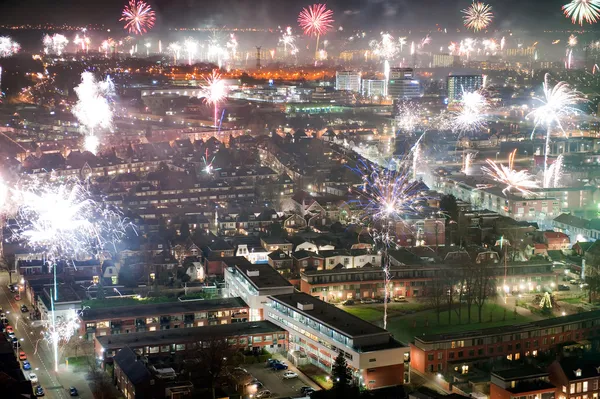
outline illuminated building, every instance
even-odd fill
[[[420,82],[414,78],[414,72],[412,68],[391,68],[390,70],[388,82],[388,95],[392,98],[398,98],[407,99],[421,97]]]
[[[459,101],[462,96],[463,92],[471,92],[479,89],[483,84],[483,75],[451,75],[453,76],[448,76],[447,80],[448,102],[450,103],[455,101]]]
[[[361,74],[357,72],[351,71],[336,71],[336,90],[342,90],[355,92],[359,92],[361,87]]]

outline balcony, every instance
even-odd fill
[[[160,319],[160,324],[163,325],[170,324],[171,322],[171,320],[169,316],[161,316]]]

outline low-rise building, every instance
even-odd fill
[[[590,341],[591,347],[597,347],[600,339],[600,311],[590,311],[576,314],[498,328],[490,328],[456,333],[434,334],[415,337],[414,343],[410,345],[411,367],[422,373],[445,372],[449,369],[477,366],[492,361],[506,359],[510,361],[519,360],[525,357],[535,357],[541,353],[553,350],[567,343]]]
[[[294,293],[268,297],[265,319],[287,330],[289,334],[289,348],[291,356],[294,360],[293,351],[298,351],[305,354],[309,362],[331,373],[331,367],[339,353],[343,353],[356,381],[362,386],[370,389],[401,384],[409,381],[408,359],[408,349],[393,339],[389,332],[308,294],[302,293]]]
[[[249,306],[239,297],[203,300],[195,300],[166,303],[131,306],[86,309],[80,312],[80,329],[79,334],[91,341],[96,336],[103,336],[117,334],[126,334],[137,332],[153,331],[236,323],[248,321],[249,313]]]
[[[598,399],[600,392],[599,388],[600,370],[600,360],[597,355],[584,358],[579,356],[567,357],[553,362],[549,368],[550,380],[557,388],[557,397],[560,399]]]
[[[94,342],[95,354],[99,360],[106,361],[116,355],[121,349],[128,347],[140,355],[153,356],[170,356],[179,352],[196,349],[205,342],[216,339],[227,339],[230,346],[242,350],[252,350],[259,351],[263,349],[273,352],[286,351],[288,342],[288,334],[286,330],[268,321],[253,322],[228,324],[182,329],[174,329],[155,331],[139,332],[107,336],[96,336]]]
[[[249,305],[250,311],[250,321],[264,320],[263,311],[268,296],[295,292],[294,286],[279,273],[268,264],[234,264],[227,267],[224,272],[226,289],[226,295],[232,297],[240,297]]]
[[[549,373],[539,369],[531,367],[520,367],[491,372],[490,395],[490,399],[518,399],[522,398],[551,399],[555,399],[556,388],[549,380]]]

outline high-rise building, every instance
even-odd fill
[[[433,61],[432,66],[435,67],[451,67],[457,64],[458,64],[459,57],[457,56],[452,55],[448,54],[433,54]]]
[[[395,98],[409,99],[412,98],[420,97],[421,93],[420,86],[420,82],[414,78],[414,70],[411,68],[401,68],[393,67],[395,68],[390,68],[387,91],[388,96]]]
[[[379,96],[383,96],[385,92],[385,80],[367,79],[362,81],[362,95],[368,97]]]
[[[361,84],[361,75],[359,72],[349,71],[336,71],[336,90],[343,90],[347,91],[360,92]]]
[[[449,103],[459,101],[462,96],[463,92],[471,92],[477,90],[482,87],[483,83],[483,75],[451,75],[453,76],[448,76],[447,81],[448,101]]]

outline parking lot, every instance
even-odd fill
[[[297,373],[299,377],[291,379],[284,380],[283,375],[285,371],[275,371],[268,367],[263,363],[249,365],[243,366],[251,375],[259,380],[264,386],[261,390],[269,390],[272,394],[272,398],[290,397],[294,398],[301,397],[300,390],[301,386],[309,386],[319,390],[318,385],[313,382],[288,361],[278,357],[288,365],[288,370]]]

